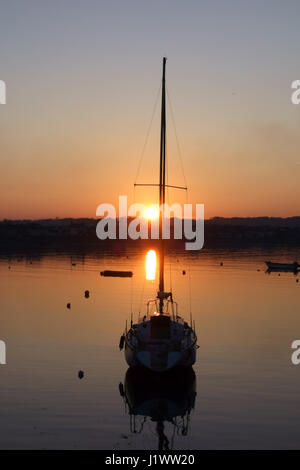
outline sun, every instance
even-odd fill
[[[155,220],[159,218],[159,211],[156,207],[152,206],[147,208],[146,209],[144,213],[144,217],[149,220]]]

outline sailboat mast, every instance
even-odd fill
[[[160,255],[160,265],[159,288],[159,292],[162,293],[164,292],[164,241],[162,235],[162,227],[164,214],[163,207],[165,203],[165,183],[166,185],[165,176],[166,150],[166,108],[165,77],[166,59],[164,56],[163,60],[162,81],[162,91],[161,114],[161,127],[160,150],[160,171],[159,194],[160,213],[159,220]],[[163,297],[162,295],[159,297],[160,301],[159,310],[161,315],[163,312]]]

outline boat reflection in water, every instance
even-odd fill
[[[124,386],[121,382],[119,386],[120,393],[125,403],[126,410],[130,417],[130,431],[133,433],[142,433],[146,420],[155,423],[155,428],[158,438],[158,450],[169,450],[173,448],[176,435],[186,436],[188,432],[190,417],[191,413],[195,406],[196,390],[196,379],[194,370],[192,368],[178,367],[162,374],[157,373],[142,367],[136,367],[127,369],[125,377]],[[169,423],[173,429],[169,438],[165,431],[165,423]]]

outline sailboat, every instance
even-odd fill
[[[197,339],[192,319],[190,317],[190,324],[178,315],[178,304],[174,301],[172,292],[165,291],[164,270],[165,247],[162,235],[163,209],[165,202],[166,178],[166,91],[165,80],[166,58],[163,58],[162,83],[161,122],[160,151],[160,170],[159,187],[159,203],[160,207],[159,222],[159,283],[157,297],[153,300],[148,301],[146,314],[135,323],[131,320],[129,330],[126,323],[125,331],[120,340],[120,350],[124,347],[126,361],[129,366],[142,366],[156,372],[164,372],[178,366],[192,367],[196,359]],[[151,314],[151,309],[155,311]]]

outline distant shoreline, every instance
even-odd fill
[[[204,220],[205,222],[214,223],[218,223],[220,222],[230,224],[242,223],[251,224],[281,224],[279,223],[286,224],[300,225],[300,216],[282,217],[265,216],[245,217],[227,217],[215,216]],[[85,223],[97,222],[100,218],[82,217],[57,217],[53,218],[49,217],[48,218],[28,219],[9,219],[5,218],[0,220],[0,224],[4,224],[11,223],[15,224],[26,223],[38,223],[47,224],[51,223],[64,224],[73,222],[76,223],[80,222]]]
[[[25,220],[4,220],[0,222],[0,253],[26,252],[31,253],[35,252],[39,253],[61,251],[91,252],[100,251],[121,251],[135,247],[154,247],[158,245],[158,240],[99,240],[96,235],[96,226],[99,219],[78,219],[67,218],[63,219]],[[284,218],[263,217],[245,218],[226,218],[216,217],[205,221],[205,239],[204,248],[229,248],[227,249],[254,247],[255,246],[269,248],[278,246],[295,247],[300,246],[300,216]],[[184,240],[172,240],[166,240],[166,250],[184,251]],[[171,234],[173,221],[171,220]]]

